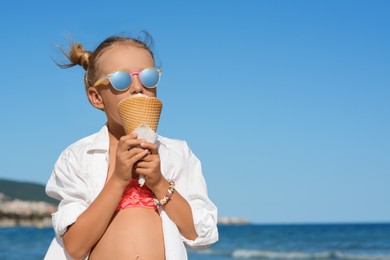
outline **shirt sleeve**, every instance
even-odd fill
[[[86,178],[83,178],[82,173],[82,168],[75,158],[74,154],[69,150],[65,150],[60,156],[55,165],[46,187],[46,191],[47,195],[60,201],[57,211],[52,214],[52,223],[56,235],[61,236],[65,233],[69,225],[73,224],[81,213],[88,207],[87,202],[87,193],[88,191],[86,183]]]
[[[207,186],[202,172],[201,163],[197,157],[192,152],[188,147],[188,150],[188,189],[184,196],[190,205],[192,210],[194,224],[198,237],[194,240],[189,240],[182,236],[183,241],[189,246],[193,248],[203,248],[214,243],[218,240],[217,217],[217,208],[208,197]]]

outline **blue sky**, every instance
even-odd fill
[[[67,46],[67,33],[91,51],[108,36],[123,33],[135,35],[142,30],[150,31],[154,39],[157,62],[164,71],[158,94],[164,105],[158,132],[164,136],[186,140],[201,160],[211,199],[218,205],[220,215],[244,217],[255,223],[289,223],[390,221],[390,39],[390,3],[386,1],[265,1],[256,0],[235,1],[119,1],[113,4],[107,1],[82,1],[42,2],[18,1],[3,3],[0,11],[2,98],[0,105],[2,124],[0,178],[45,183],[60,152],[71,143],[98,130],[105,122],[104,114],[90,107],[84,92],[81,67],[61,71],[51,60],[65,61],[55,45]]]

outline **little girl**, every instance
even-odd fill
[[[69,53],[65,53],[71,63],[61,67],[82,66],[86,71],[84,80],[87,96],[92,106],[105,112],[107,123],[96,133],[78,141],[64,150],[57,161],[46,187],[47,194],[60,201],[57,212],[52,215],[53,226],[56,234],[44,259],[120,259],[179,260],[188,259],[184,243],[188,246],[197,248],[206,246],[218,241],[217,220],[217,209],[208,197],[200,162],[187,146],[186,142],[158,136],[156,143],[148,143],[134,133],[126,135],[117,109],[118,103],[124,98],[138,94],[155,97],[157,85],[161,76],[161,70],[155,68],[153,53],[144,41],[132,38],[118,37],[110,37],[102,42],[93,52],[86,51],[81,44],[72,44]],[[145,175],[146,184],[141,187],[138,183],[139,174]]]

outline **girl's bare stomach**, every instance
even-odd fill
[[[141,207],[133,207],[122,210],[116,212],[111,222],[102,237],[91,251],[89,259],[93,260],[106,259],[120,259],[159,260],[165,260],[164,244],[161,219],[159,215],[155,210]]]

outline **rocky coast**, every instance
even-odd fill
[[[245,225],[250,224],[249,220],[245,218],[239,217],[232,217],[220,216],[218,219],[218,224],[221,225]]]
[[[39,201],[28,201],[17,199],[11,199],[7,198],[4,194],[0,193],[0,227],[21,226],[44,227],[51,227],[51,214],[56,211],[56,206],[47,202]]]

